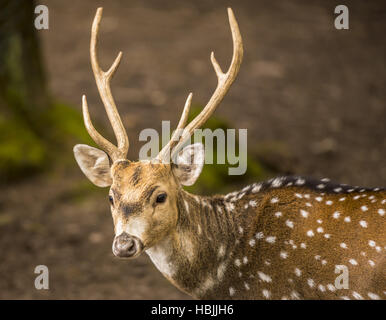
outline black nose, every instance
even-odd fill
[[[124,232],[117,236],[116,236],[113,242],[113,252],[115,256],[120,257],[131,257],[135,255],[140,249],[141,245],[139,239],[128,234]]]

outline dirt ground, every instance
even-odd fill
[[[230,6],[234,9],[244,41],[245,53],[239,76],[216,114],[230,121],[237,128],[247,128],[249,149],[258,149],[260,145],[279,143],[285,146],[292,158],[290,167],[282,170],[315,177],[328,177],[343,183],[368,186],[386,186],[386,176],[386,89],[386,45],[384,34],[386,23],[386,6],[380,1],[349,1],[350,30],[336,30],[333,23],[336,1],[235,1],[189,1],[167,0],[98,1],[88,0],[72,2],[49,0],[50,30],[40,32],[50,85],[54,96],[79,108],[81,95],[86,92],[93,117],[109,127],[98,96],[90,66],[88,49],[91,23],[97,6],[104,5],[99,51],[102,64],[106,69],[121,49],[125,55],[112,85],[115,98],[131,140],[130,159],[136,159],[139,151],[138,133],[145,128],[160,129],[161,120],[177,121],[188,92],[194,91],[194,102],[204,104],[217,84],[209,59],[209,53],[214,50],[223,69],[228,65],[231,53],[231,39],[225,7]],[[106,190],[94,191],[84,197],[77,197],[78,186],[88,182],[74,163],[72,169],[60,170],[16,184],[3,187],[0,194],[0,299],[46,298],[51,299],[181,299],[188,298],[165,280],[145,255],[136,260],[126,261],[114,257],[111,251],[113,231]],[[38,291],[34,287],[34,267],[43,264],[50,269],[50,289]]]

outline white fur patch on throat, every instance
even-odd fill
[[[170,239],[165,239],[158,244],[146,250],[146,252],[158,270],[163,274],[168,277],[172,278],[177,271],[175,266],[171,260],[172,248]]]

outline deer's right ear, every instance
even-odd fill
[[[105,152],[93,147],[87,145],[81,144],[76,144],[73,149],[76,160],[83,173],[87,176],[90,181],[99,187],[106,187],[112,185],[112,180],[110,170],[110,162],[108,156]]]
[[[181,184],[185,186],[189,186],[193,185],[198,178],[202,170],[204,163],[205,156],[204,147],[202,143],[194,143],[196,144],[189,145],[179,152],[177,156],[176,163],[172,166],[174,174],[178,179]]]

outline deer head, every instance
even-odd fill
[[[129,146],[129,141],[115,104],[110,87],[110,81],[118,67],[122,56],[120,52],[109,70],[105,72],[99,67],[97,52],[98,31],[102,15],[102,8],[98,8],[92,27],[90,47],[91,63],[99,93],[117,140],[117,147],[95,130],[90,118],[86,97],[82,96],[82,105],[84,121],[87,131],[102,150],[86,145],[75,145],[74,150],[75,158],[84,174],[96,185],[100,187],[110,187],[109,198],[114,223],[115,237],[113,244],[113,251],[116,256],[123,257],[136,257],[144,250],[153,246],[164,238],[176,226],[178,218],[177,200],[182,186],[194,184],[201,172],[204,162],[204,149],[201,143],[190,145],[180,150],[183,145],[192,134],[195,129],[200,127],[209,118],[221,101],[237,76],[243,55],[242,41],[238,26],[232,10],[228,8],[228,13],[233,42],[233,56],[230,67],[226,73],[222,71],[212,52],[211,59],[218,81],[217,87],[209,101],[199,115],[187,125],[187,120],[192,98],[191,92],[186,101],[177,129],[166,146],[162,149],[156,158],[149,161],[142,161],[134,162],[126,159]],[[171,157],[176,160],[171,162]]]

